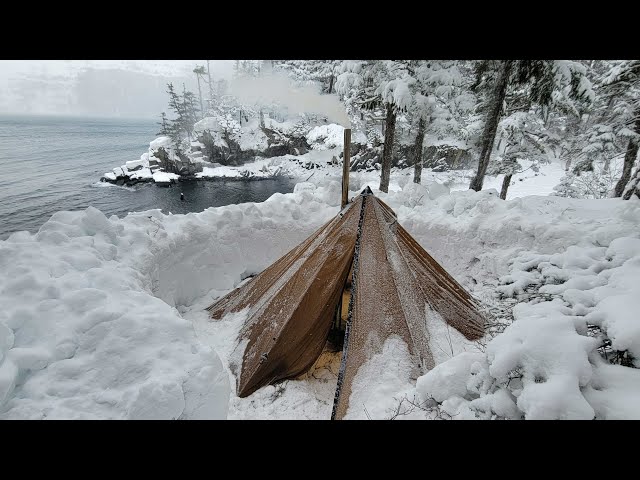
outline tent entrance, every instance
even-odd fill
[[[326,350],[334,352],[342,351],[344,343],[344,339],[347,320],[348,317],[349,305],[351,298],[351,284],[353,273],[353,264],[352,264],[339,300],[336,306],[333,322],[328,336]]]

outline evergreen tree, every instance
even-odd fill
[[[167,92],[169,96],[169,106],[176,116],[176,118],[170,120],[170,125],[164,129],[172,140],[177,152],[180,153],[182,140],[187,137],[190,141],[194,126],[198,119],[198,110],[195,103],[197,99],[192,92],[186,91],[184,84],[182,96],[177,94],[172,83],[168,83],[167,88]]]
[[[196,66],[196,67],[193,71],[196,75],[198,87],[199,96],[200,104],[200,111],[204,114],[203,102],[202,95],[201,87],[200,83],[201,79],[205,82],[204,76],[208,73],[205,71],[204,66]]]
[[[481,190],[493,148],[500,118],[506,113],[523,110],[527,111],[534,107],[544,110],[552,107],[556,98],[562,90],[571,98],[584,98],[593,99],[593,91],[586,75],[586,68],[578,62],[566,61],[521,60],[508,60],[499,62],[490,61],[478,62],[476,70],[477,77],[473,88],[477,90],[485,90],[488,96],[484,129],[481,141],[481,152],[477,172],[471,183],[469,188],[477,191]]]
[[[161,112],[161,122],[157,122],[155,123],[161,126],[160,130],[156,135],[168,136],[170,132],[170,126],[165,112]]]
[[[488,173],[492,175],[504,175],[500,198],[505,199],[511,182],[512,176],[517,173],[523,171],[523,167],[519,161],[523,160],[531,162],[529,168],[536,172],[540,169],[540,164],[548,162],[547,153],[541,142],[545,135],[541,131],[543,126],[541,118],[531,112],[516,112],[502,121],[500,125],[502,147],[497,149],[503,151],[488,168]]]
[[[640,60],[618,62],[609,72],[603,86],[603,94],[610,99],[609,103],[613,105],[612,113],[609,123],[610,127],[617,130],[617,135],[628,138],[625,154],[622,174],[614,189],[613,196],[618,197],[622,196],[631,177],[631,172],[638,155],[640,136]]]
[[[397,114],[407,111],[412,102],[412,96],[408,86],[415,81],[410,75],[405,62],[397,61],[364,61],[352,62],[343,62],[342,71],[338,78],[336,86],[338,92],[349,99],[352,106],[356,104],[358,108],[365,110],[374,110],[380,107],[384,108],[385,120],[385,133],[382,157],[380,191],[388,192]]]

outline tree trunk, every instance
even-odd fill
[[[332,74],[331,73],[329,86],[328,93],[329,94],[333,93],[332,92],[334,81],[334,75]]]
[[[567,171],[568,172],[571,166],[572,160],[571,156],[570,158],[569,156],[568,158],[565,165],[565,171]]]
[[[423,118],[420,118],[418,126],[418,130],[414,146],[414,177],[413,182],[419,184],[421,183],[421,176],[423,164],[422,157],[423,144],[425,132],[425,122]]]
[[[629,200],[633,194],[640,198],[640,165],[636,170],[635,174],[627,188],[625,193],[623,195],[623,200]]]
[[[461,157],[465,151],[461,149],[459,149],[454,160],[452,167],[453,169],[457,168],[458,165]]]
[[[469,188],[479,192],[482,188],[483,182],[489,162],[496,134],[499,121],[501,116],[502,108],[506,94],[510,72],[514,61],[506,59],[503,63],[494,91],[494,96],[492,104],[487,112],[482,139],[482,146],[477,173],[471,182]]]
[[[205,113],[203,107],[202,95],[201,90],[200,81],[200,77],[197,73],[197,78],[199,94],[200,105],[200,109],[202,117],[203,119],[205,115]]]
[[[379,189],[383,192],[388,193],[391,166],[392,162],[392,153],[395,130],[396,114],[392,104],[387,104],[386,126],[385,131],[385,137],[383,149],[380,188]]]
[[[506,174],[503,180],[500,196],[501,199],[506,200],[507,192],[512,178],[512,174]]]
[[[210,105],[213,101],[213,84],[210,72],[209,60],[207,60],[207,70],[209,90],[209,99]]]
[[[638,141],[632,138],[629,141],[624,160],[623,172],[621,178],[617,183],[614,190],[614,197],[621,197],[629,180],[630,180],[632,168],[637,156],[639,147]],[[640,134],[640,111],[637,111],[637,118],[635,124],[635,132]]]

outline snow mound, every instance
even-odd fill
[[[154,182],[159,183],[169,183],[173,180],[177,180],[180,176],[176,174],[172,173],[156,171],[152,175]]]
[[[239,145],[241,150],[245,151],[249,150],[262,151],[268,148],[268,138],[265,133],[261,130],[257,124],[252,126],[250,125],[243,126],[239,138]]]
[[[190,322],[181,318],[176,310],[152,294],[146,273],[129,265],[126,259],[134,248],[145,248],[143,241],[148,235],[142,227],[129,232],[117,218],[108,219],[97,209],[90,207],[82,212],[58,212],[33,235],[26,232],[15,233],[0,245],[0,301],[4,307],[0,317],[0,418],[65,419],[77,418],[132,419],[226,418],[230,389],[228,378],[218,357],[211,349],[198,343]]]
[[[166,148],[164,149],[172,148],[172,141],[170,137],[164,136],[160,136],[162,137],[158,137],[149,143],[149,152],[154,151],[159,149],[160,148]]]
[[[327,125],[322,125],[314,127],[306,134],[306,138],[312,149],[320,150],[324,150],[338,147],[343,148],[344,142],[344,127],[337,124],[329,124]]]
[[[125,165],[129,171],[133,170],[138,167],[145,166],[145,162],[143,159],[139,159],[141,160],[131,161],[126,161]]]

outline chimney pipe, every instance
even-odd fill
[[[347,205],[348,201],[349,181],[350,159],[351,129],[344,128],[344,140],[343,163],[342,189],[342,193],[341,210]]]

